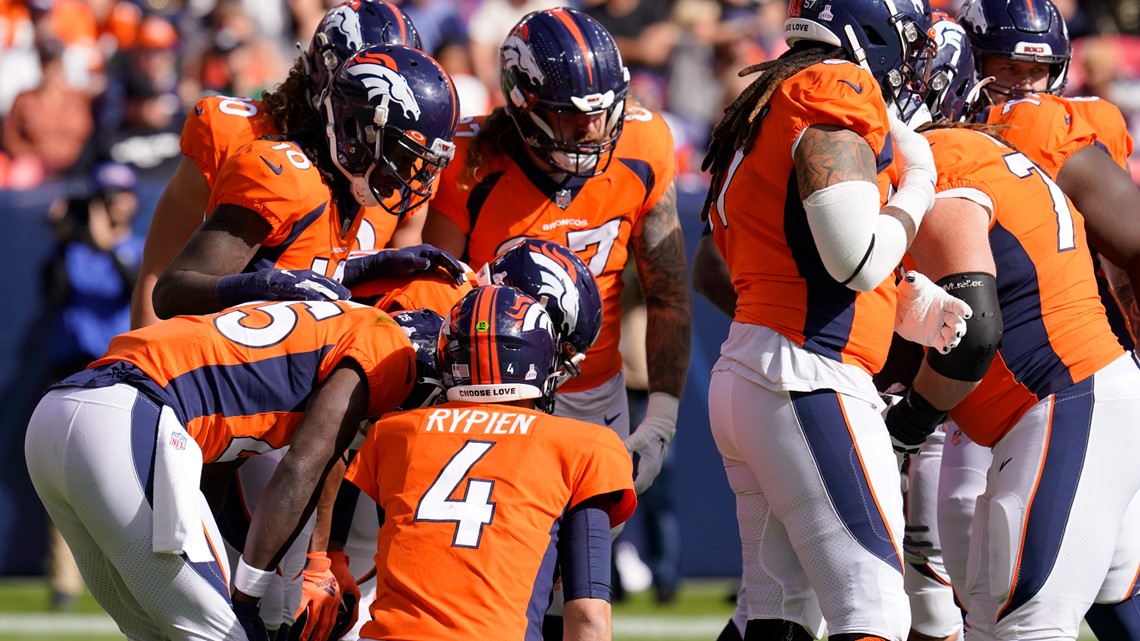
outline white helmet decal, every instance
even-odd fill
[[[368,99],[371,100],[377,96],[388,95],[392,100],[403,108],[405,117],[415,120],[420,119],[421,109],[406,79],[395,71],[383,65],[374,63],[362,63],[350,67],[345,71],[361,81],[368,90]]]
[[[577,288],[564,267],[549,256],[538,252],[531,252],[531,258],[535,264],[542,268],[542,283],[538,290],[538,298],[545,306],[547,297],[553,299],[564,312],[563,326],[560,330],[559,334],[568,334],[573,331],[577,324],[580,306],[579,294]]]
[[[963,6],[958,20],[963,23],[968,22],[975,33],[985,33],[988,29],[988,23],[980,0],[971,0]]]
[[[545,76],[540,67],[529,44],[516,35],[511,34],[502,45],[502,53],[504,60],[504,65],[508,68],[517,68],[527,75],[533,84],[540,84],[544,82]]]
[[[341,18],[334,25],[336,29],[343,34],[348,45],[349,50],[354,51],[361,49],[364,45],[359,14],[347,5],[342,5],[329,12],[330,17]]]
[[[958,24],[948,20],[942,20],[934,24],[935,36],[935,40],[939,52],[943,51],[945,47],[951,47],[953,51],[950,62],[956,69],[961,55],[961,54],[969,45],[965,40],[965,33]]]

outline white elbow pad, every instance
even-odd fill
[[[858,291],[871,291],[890,275],[901,259],[907,245],[906,233],[901,224],[891,216],[880,216],[879,190],[875,184],[865,181],[848,181],[831,185],[812,194],[802,202],[818,253],[830,276],[841,284]]]

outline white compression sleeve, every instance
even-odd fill
[[[837,281],[856,291],[870,291],[883,282],[898,265],[908,246],[906,231],[898,220],[889,215],[880,215],[879,192],[875,184],[864,181],[844,181],[816,191],[802,202],[817,250],[828,273]]]

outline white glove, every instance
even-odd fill
[[[669,444],[675,435],[679,403],[679,399],[667,393],[661,392],[654,392],[649,395],[645,417],[638,427],[625,441],[625,445],[630,453],[639,455],[639,460],[634,471],[634,485],[636,494],[640,494],[647,490],[660,472]]]
[[[887,205],[903,210],[914,220],[916,227],[920,225],[923,216],[933,208],[935,193],[934,189],[937,179],[937,171],[929,144],[925,137],[912,131],[909,127],[892,114],[890,118],[891,126],[891,138],[895,154],[895,160],[899,174],[899,182],[897,192],[887,200]]]
[[[972,310],[966,302],[949,294],[922,274],[912,270],[907,272],[898,287],[899,296],[896,306],[895,332],[907,340],[937,349],[940,353],[945,354],[958,345],[966,332],[966,320],[972,316]]]

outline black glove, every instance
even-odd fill
[[[259,603],[255,602],[250,602],[232,601],[232,608],[249,641],[269,641],[269,635],[264,623],[261,619],[259,613]]]
[[[428,244],[422,244],[405,248],[384,250],[362,256],[350,258],[346,263],[344,279],[345,284],[350,287],[369,280],[381,278],[405,276],[441,267],[459,283],[465,282],[467,269],[463,264],[448,253]]]
[[[902,399],[887,410],[885,421],[896,454],[905,457],[917,454],[924,442],[946,418],[948,412],[934,408],[925,398],[911,389],[904,394]]]
[[[309,270],[281,270],[269,268],[249,273],[235,274],[223,277],[219,282],[217,292],[219,300],[227,307],[257,300],[307,300],[316,301],[348,299],[351,295],[346,287],[333,279]]]

